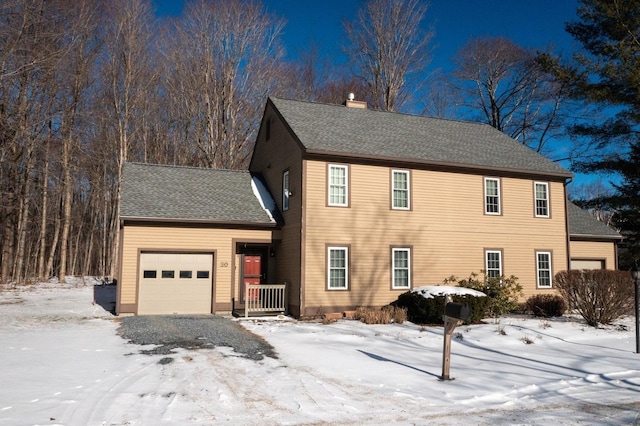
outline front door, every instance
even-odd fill
[[[255,285],[261,283],[262,273],[262,259],[260,254],[253,254],[251,255],[244,255],[243,283],[242,294],[241,298],[245,299],[245,285]],[[249,294],[249,300],[254,301],[259,300],[259,290],[251,290]]]

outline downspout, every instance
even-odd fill
[[[573,181],[573,177],[570,177],[565,180],[564,184],[565,214],[566,241],[567,263],[567,270],[571,270],[571,259],[570,238],[571,240],[569,224],[568,205],[569,202],[567,194],[567,185]]]
[[[306,316],[306,236],[306,217],[307,211],[306,207],[307,171],[307,161],[303,157],[301,160],[301,193],[300,233],[300,260],[299,281],[300,285],[299,296],[299,316],[302,317]]]
[[[121,310],[121,300],[122,278],[122,268],[124,239],[124,220],[120,218],[119,223],[119,234],[120,242],[118,252],[118,266],[116,274],[116,299],[115,314],[120,316]]]

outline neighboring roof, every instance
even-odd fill
[[[588,213],[576,205],[570,202],[567,202],[568,221],[570,237],[594,238],[605,239],[622,239],[622,236],[616,231],[602,222],[599,221]]]
[[[201,222],[239,224],[275,225],[274,215],[266,211],[262,206],[276,205],[272,200],[258,200],[259,196],[270,196],[254,189],[256,177],[247,171],[238,171],[132,163],[125,163],[122,182],[121,218],[126,219],[158,220],[162,221]]]
[[[477,169],[529,173],[566,178],[573,176],[567,170],[492,127],[484,124],[362,109],[336,105],[314,103],[274,98],[269,100],[284,119],[305,149],[307,154],[341,155],[366,159],[391,160],[445,166],[454,166]]]

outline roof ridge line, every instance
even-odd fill
[[[500,132],[501,131],[486,123],[461,119],[451,118],[437,117],[399,111],[385,111],[366,108],[362,109],[356,108],[350,108],[351,109],[376,113],[405,116],[410,117],[442,121],[456,123],[460,123],[472,125],[476,125],[493,129]],[[318,102],[288,98],[269,96],[270,99],[308,104],[312,105],[332,107],[349,108],[347,106],[340,104]],[[517,139],[511,138],[513,139],[517,141]]]
[[[250,173],[249,169],[237,169],[219,168],[205,167],[197,166],[177,165],[169,164],[151,163],[147,163],[131,161],[127,161],[124,165],[129,164],[142,166],[155,167],[174,168],[191,169],[198,170],[221,171],[235,172],[246,173]]]

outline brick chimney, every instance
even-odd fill
[[[353,108],[367,109],[367,103],[364,101],[357,101],[355,100],[355,96],[353,93],[349,93],[348,98],[345,102],[344,106],[348,107]]]

